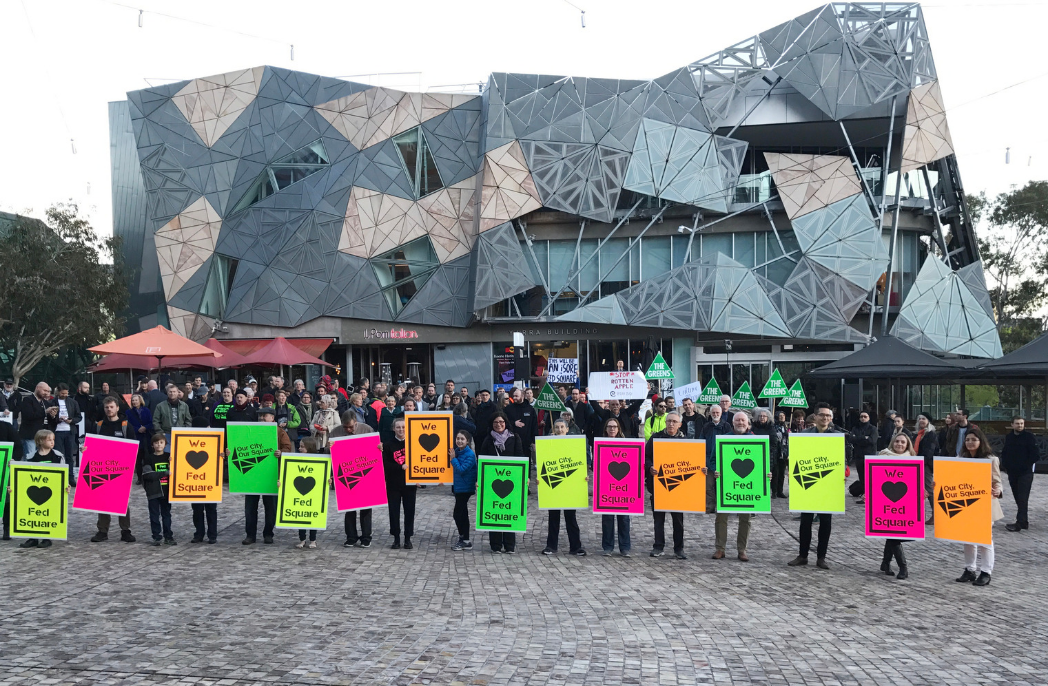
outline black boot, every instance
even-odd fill
[[[394,540],[392,545],[389,547],[392,549],[399,549],[401,548],[400,539],[399,535],[395,536],[394,535]]]
[[[885,574],[892,575],[891,564],[893,553],[892,548],[887,548],[882,557],[882,562],[880,566],[880,571]]]
[[[906,561],[902,546],[902,543],[896,545],[894,555],[899,567],[899,571],[896,575],[897,580],[904,580],[908,578],[908,570]]]
[[[961,576],[954,580],[957,582],[972,582],[976,580],[976,575],[969,569],[965,568]]]

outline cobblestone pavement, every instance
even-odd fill
[[[559,556],[543,556],[547,514],[532,509],[531,532],[518,541],[518,555],[491,554],[478,538],[475,552],[453,552],[452,500],[446,487],[419,491],[416,549],[389,551],[387,535],[378,535],[371,549],[343,549],[342,517],[334,516],[316,551],[295,549],[296,531],[279,530],[275,545],[243,546],[243,498],[229,495],[220,507],[218,545],[193,545],[190,507],[174,506],[177,547],[150,548],[144,497],[136,487],[132,508],[137,544],[119,543],[115,517],[109,543],[89,543],[95,516],[73,512],[70,541],[45,550],[19,550],[15,541],[0,544],[0,684],[344,684],[695,684],[699,683],[824,684],[990,683],[1045,684],[1048,667],[1048,573],[1048,479],[1035,479],[1031,530],[1016,535],[996,526],[997,566],[990,587],[953,583],[964,565],[961,545],[934,541],[906,545],[912,577],[904,582],[879,574],[881,541],[863,539],[859,507],[835,519],[830,551],[831,571],[785,566],[796,553],[797,523],[778,499],[772,516],[758,516],[749,543],[751,562],[712,559],[713,520],[706,515],[686,515],[687,560],[647,557],[652,541],[652,515],[633,520],[634,558],[601,557],[599,516],[579,514],[587,558],[568,557],[564,532]],[[375,510],[376,535],[387,532],[387,513]],[[1010,495],[1004,496],[1005,514],[1015,515]]]

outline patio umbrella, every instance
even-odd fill
[[[277,366],[314,364],[332,367],[336,366],[311,355],[298,348],[283,337],[278,337],[263,347],[245,357],[245,364]]]
[[[194,358],[220,358],[223,354],[175,333],[161,326],[157,327],[88,349],[91,352],[104,355],[119,354],[129,355],[143,358],[141,364],[145,364],[152,358],[156,359],[157,369],[161,368],[165,357]]]
[[[207,340],[203,345],[219,353],[220,357],[195,357],[189,356],[167,357],[162,361],[167,368],[188,369],[222,369],[242,366],[245,362],[243,356],[228,349],[214,338]],[[116,353],[106,356],[89,366],[87,371],[94,372],[99,372],[130,369],[140,369],[147,370],[158,369],[161,361],[154,355],[132,355]]]

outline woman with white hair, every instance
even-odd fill
[[[319,408],[314,415],[311,423],[314,442],[317,452],[327,452],[330,432],[340,425],[340,419],[336,410],[337,400],[333,395],[323,395],[319,402]]]

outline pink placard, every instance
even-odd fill
[[[871,537],[917,539],[925,539],[924,508],[924,458],[883,456],[866,456],[865,463],[866,483],[865,536]]]
[[[76,509],[112,514],[123,515],[128,511],[129,498],[134,479],[136,461],[140,441],[88,434],[85,441],[72,507]]]
[[[331,452],[337,511],[342,512],[385,506],[387,501],[379,433],[373,433],[356,436],[337,438],[331,440]]]
[[[593,512],[597,514],[644,515],[644,477],[643,470],[645,441],[641,439],[596,439],[594,443],[593,492]]]

